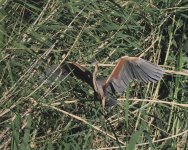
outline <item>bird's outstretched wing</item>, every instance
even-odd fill
[[[163,69],[159,66],[153,64],[143,59],[137,57],[133,57],[123,56],[125,57],[120,58],[112,72],[106,81],[106,82],[103,87],[107,92],[109,91],[120,93],[120,94],[124,92],[130,81],[135,80],[135,79],[140,80],[144,82],[150,82],[154,83],[161,79],[164,73]]]
[[[63,67],[63,72],[65,72],[71,75],[72,76],[74,76],[83,81],[87,83],[92,87],[93,87],[93,81],[92,83],[93,76],[92,78],[92,73],[84,67],[74,62],[69,62],[64,66]]]

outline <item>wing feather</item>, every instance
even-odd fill
[[[141,71],[142,69],[143,74],[144,74],[148,77],[149,81],[155,83],[162,78],[162,77],[164,73],[164,72],[161,67],[154,65],[149,62],[146,62],[146,61],[142,59],[143,60],[139,60],[143,63],[139,63],[139,67]]]
[[[146,82],[144,83],[151,81],[149,82],[153,82],[156,80],[153,80],[149,75],[147,70],[145,73],[145,70],[144,72],[142,68],[146,66],[142,66],[142,67],[134,62],[135,63],[133,67],[136,66],[136,68],[134,69],[136,73],[137,74],[138,74],[140,78],[139,77],[140,80]],[[135,79],[138,79],[136,76]]]
[[[122,89],[122,84],[121,86],[120,80],[114,79],[112,82],[112,84],[116,92],[121,93]]]
[[[128,81],[132,81],[134,78],[133,77],[133,73],[130,65],[128,65],[124,64],[123,72],[125,77],[127,78],[124,78]],[[128,62],[127,61],[127,63],[128,63]]]
[[[114,92],[121,93],[125,90],[129,82],[130,82],[136,79],[145,82],[150,82],[155,83],[163,77],[164,71],[162,68],[147,61],[137,57],[131,57],[125,56],[121,58],[120,58],[112,72],[106,81],[104,87],[108,88],[109,85],[114,88]]]
[[[143,76],[145,76],[146,80],[145,84],[147,82],[151,82],[156,83],[157,80],[160,80],[154,76],[156,75],[149,73],[151,74],[149,74],[141,69],[142,68],[139,68],[141,73],[142,73]],[[149,71],[148,70],[148,72],[149,72]]]

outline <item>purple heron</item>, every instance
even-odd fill
[[[130,82],[136,80],[140,80],[144,82],[145,83],[150,82],[155,83],[163,77],[164,71],[160,66],[156,65],[153,64],[141,58],[137,57],[132,57],[124,56],[119,59],[116,64],[113,70],[109,76],[108,78],[102,79],[97,79],[98,67],[98,63],[95,63],[95,69],[93,73],[89,71],[84,67],[74,62],[68,62],[67,66],[62,69],[64,69],[69,73],[70,73],[83,81],[87,83],[92,87],[94,91],[94,95],[96,96],[98,95],[102,101],[102,105],[103,109],[104,109],[106,105],[111,106],[115,105],[118,101],[112,97],[112,94],[116,93],[121,94],[124,92],[129,83]]]

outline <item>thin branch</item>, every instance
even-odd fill
[[[158,103],[172,105],[177,106],[184,107],[188,108],[188,104],[181,104],[173,102],[169,102],[156,99],[153,100],[152,98],[152,100],[148,99],[129,99],[130,101],[134,101],[147,102]],[[127,100],[124,98],[120,98],[117,100],[122,101]]]

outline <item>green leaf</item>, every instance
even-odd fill
[[[32,118],[30,114],[27,116],[27,124],[24,130],[24,134],[22,142],[20,148],[20,150],[24,150],[29,148],[30,134],[31,128]]]
[[[19,150],[19,141],[20,135],[19,131],[21,127],[21,117],[18,113],[17,115],[16,113],[14,121],[12,123],[12,139],[11,146],[11,150]]]
[[[135,131],[132,135],[127,147],[126,150],[135,150],[135,147],[138,142],[140,138],[142,133],[144,132],[140,130],[137,131]]]

